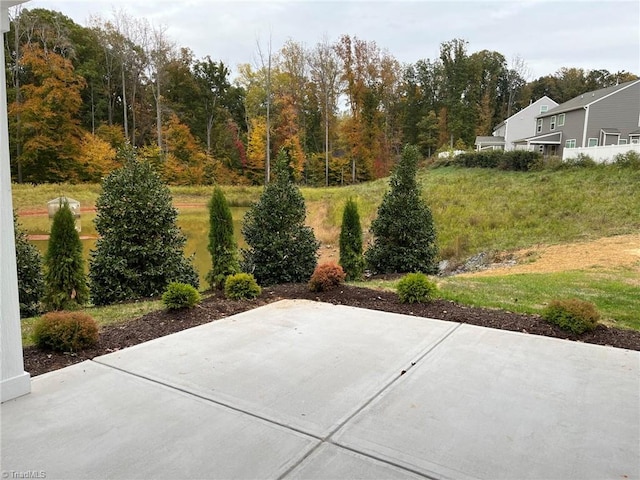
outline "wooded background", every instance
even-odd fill
[[[401,64],[374,40],[365,40],[345,34],[335,41],[321,39],[312,47],[289,39],[277,52],[267,45],[256,44],[258,62],[238,65],[234,77],[230,67],[207,56],[198,60],[188,47],[179,47],[163,28],[120,11],[107,18],[94,17],[83,27],[61,13],[44,9],[14,9],[9,33],[5,37],[12,177],[15,182],[96,182],[123,162],[123,149],[136,149],[138,156],[151,162],[171,184],[263,184],[269,177],[271,160],[282,147],[288,150],[297,181],[309,185],[339,185],[386,177],[397,160],[403,144],[415,144],[426,157],[442,148],[471,148],[476,135],[490,135],[495,125],[546,94],[559,104],[585,92],[638,78],[627,71],[586,70],[568,67],[536,79],[531,79],[524,58],[506,59],[499,51],[471,51],[467,41],[457,38],[441,43],[438,58],[417,60],[414,64]]]

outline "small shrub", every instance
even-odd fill
[[[516,171],[521,171],[526,172],[534,169],[536,165],[542,157],[539,152],[520,150],[513,150],[511,151],[503,152],[503,155],[497,167],[503,170]]]
[[[640,154],[637,152],[632,150],[622,154],[618,154],[614,157],[613,162],[616,166],[623,168],[629,168],[633,169],[640,170]]]
[[[428,279],[426,275],[422,273],[410,273],[405,276],[398,282],[397,289],[397,293],[402,303],[427,303],[433,300],[437,291],[437,287],[435,283]]]
[[[563,168],[587,168],[596,166],[597,164],[593,158],[586,154],[580,153],[576,157],[567,159],[563,161]]]
[[[34,342],[39,348],[63,352],[76,352],[96,345],[98,340],[98,327],[96,322],[92,317],[85,313],[78,311],[71,312],[67,311],[60,311],[47,313],[38,319],[34,324],[33,337]]]
[[[346,274],[340,265],[333,263],[325,263],[318,265],[314,271],[308,284],[310,292],[320,292],[327,291],[337,286],[345,280]]]
[[[537,171],[548,170],[555,171],[563,169],[564,164],[562,158],[559,156],[555,155],[544,157],[540,155],[538,159],[534,161],[529,170]]]
[[[577,299],[568,299],[564,300],[553,300],[545,309],[542,315],[545,320],[552,324],[556,325],[562,329],[577,334],[581,334],[585,332],[594,330],[598,323],[600,316],[594,304]]]
[[[163,294],[162,297],[163,302],[167,309],[172,310],[176,310],[186,308],[192,308],[197,304],[201,302],[201,296],[197,290],[192,285],[178,282],[171,282]]]
[[[250,299],[258,297],[261,292],[261,288],[257,283],[253,275],[246,273],[237,273],[226,278],[224,291],[227,298],[235,300]]]

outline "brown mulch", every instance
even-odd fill
[[[246,311],[281,299],[304,299],[423,317],[431,318],[546,336],[640,351],[640,331],[624,330],[600,325],[595,331],[578,336],[567,333],[547,323],[538,316],[513,313],[499,310],[469,307],[442,300],[438,300],[428,304],[401,304],[395,293],[345,285],[328,292],[311,293],[305,284],[287,284],[264,288],[260,297],[251,301],[234,301],[225,299],[221,293],[217,292],[207,298],[194,309],[174,312],[157,311],[127,322],[101,328],[99,343],[96,347],[76,354],[65,354],[41,351],[34,347],[24,348],[25,371],[35,376],[159,337]]]

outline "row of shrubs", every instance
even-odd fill
[[[456,166],[468,168],[493,168],[502,170],[521,171],[529,171],[542,160],[542,156],[537,152],[518,150],[509,151],[499,150],[480,150],[482,151],[465,152],[457,155],[451,158],[447,158],[438,162],[438,166]]]
[[[519,150],[508,151],[500,150],[483,150],[481,151],[465,152],[453,157],[448,157],[436,160],[435,166],[455,166],[469,168],[492,168],[502,170],[518,171],[553,170],[561,170],[575,168],[588,168],[606,164],[623,168],[640,169],[640,154],[633,150],[615,155],[611,161],[598,163],[587,154],[582,153],[573,158],[564,160],[557,156],[544,157],[538,152]]]
[[[39,318],[34,327],[33,336],[34,341],[39,348],[64,352],[75,352],[95,346],[98,340],[98,325],[92,317],[83,312],[50,312]],[[579,335],[594,330],[599,322],[600,316],[596,308],[592,303],[575,299],[553,300],[545,309],[542,315],[544,319],[566,331]],[[429,303],[437,297],[438,286],[423,273],[410,273],[401,278],[395,290],[401,303]],[[162,297],[163,302],[167,309],[174,310],[193,308],[201,302],[202,298],[200,294],[192,285],[174,282],[170,284]],[[225,297],[236,300],[250,300],[259,296],[262,290],[251,274],[239,273],[227,277],[224,289]],[[346,275],[342,268],[334,263],[323,263],[316,268],[308,284],[310,291],[319,292],[329,291],[345,281]]]

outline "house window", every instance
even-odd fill
[[[555,130],[556,126],[556,119],[557,119],[555,115],[551,117],[550,124],[550,130]]]
[[[598,139],[596,138],[589,138],[588,141],[588,147],[593,147],[598,146]]]
[[[619,140],[618,144],[621,145],[625,145],[627,144],[627,140],[625,139],[619,139]]]
[[[536,130],[538,134],[539,133],[542,131],[543,122],[543,119],[538,119],[537,122],[537,126]]]
[[[629,143],[632,144],[640,144],[640,136],[636,135],[630,135],[629,138]]]
[[[565,122],[565,113],[558,115],[558,120],[557,124],[560,128],[560,126],[564,126]]]
[[[568,139],[570,140],[566,140],[565,144],[565,148],[575,148],[576,146],[576,139]]]
[[[548,111],[548,106],[546,105],[541,105],[540,108],[540,113],[544,113]]]

